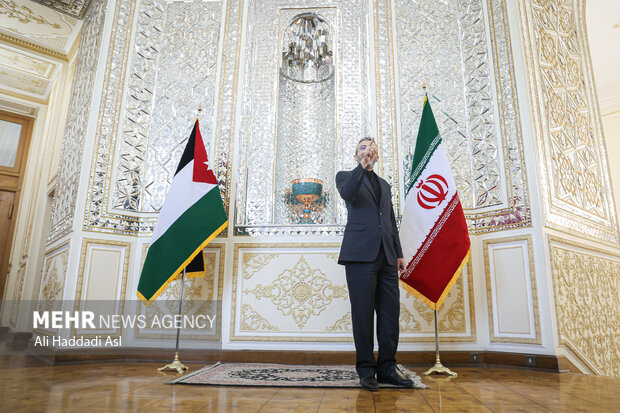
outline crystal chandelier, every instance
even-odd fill
[[[281,73],[293,80],[304,82],[314,82],[326,80],[333,74],[333,61],[331,31],[329,24],[324,19],[313,13],[304,13],[294,17],[284,34]]]

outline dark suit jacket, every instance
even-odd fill
[[[390,185],[384,179],[377,177],[381,188],[381,199],[378,207],[368,173],[359,165],[351,171],[341,171],[337,173],[336,180],[337,188],[341,196],[345,201],[348,212],[348,219],[340,252],[338,264],[345,264],[349,262],[371,262],[376,260],[382,241],[388,263],[397,266],[397,258],[402,258],[403,256],[391,200],[391,192]]]

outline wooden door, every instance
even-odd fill
[[[0,110],[0,299],[4,296],[8,268],[18,206],[18,202],[26,164],[33,119],[5,112]]]

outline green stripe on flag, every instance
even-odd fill
[[[431,158],[435,150],[441,142],[441,138],[437,126],[430,104],[425,96],[425,99],[418,133],[416,141],[416,145],[408,188],[406,188],[406,194],[417,181],[417,180]]]
[[[147,300],[155,299],[154,295],[182,268],[183,263],[212,235],[228,220],[222,203],[220,191],[216,187],[207,193],[182,214],[149,248],[138,287],[138,292]]]

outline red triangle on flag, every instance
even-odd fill
[[[217,184],[217,180],[208,159],[201,134],[199,129],[198,120],[196,122],[196,132],[194,148],[193,182],[200,182],[212,184]]]

